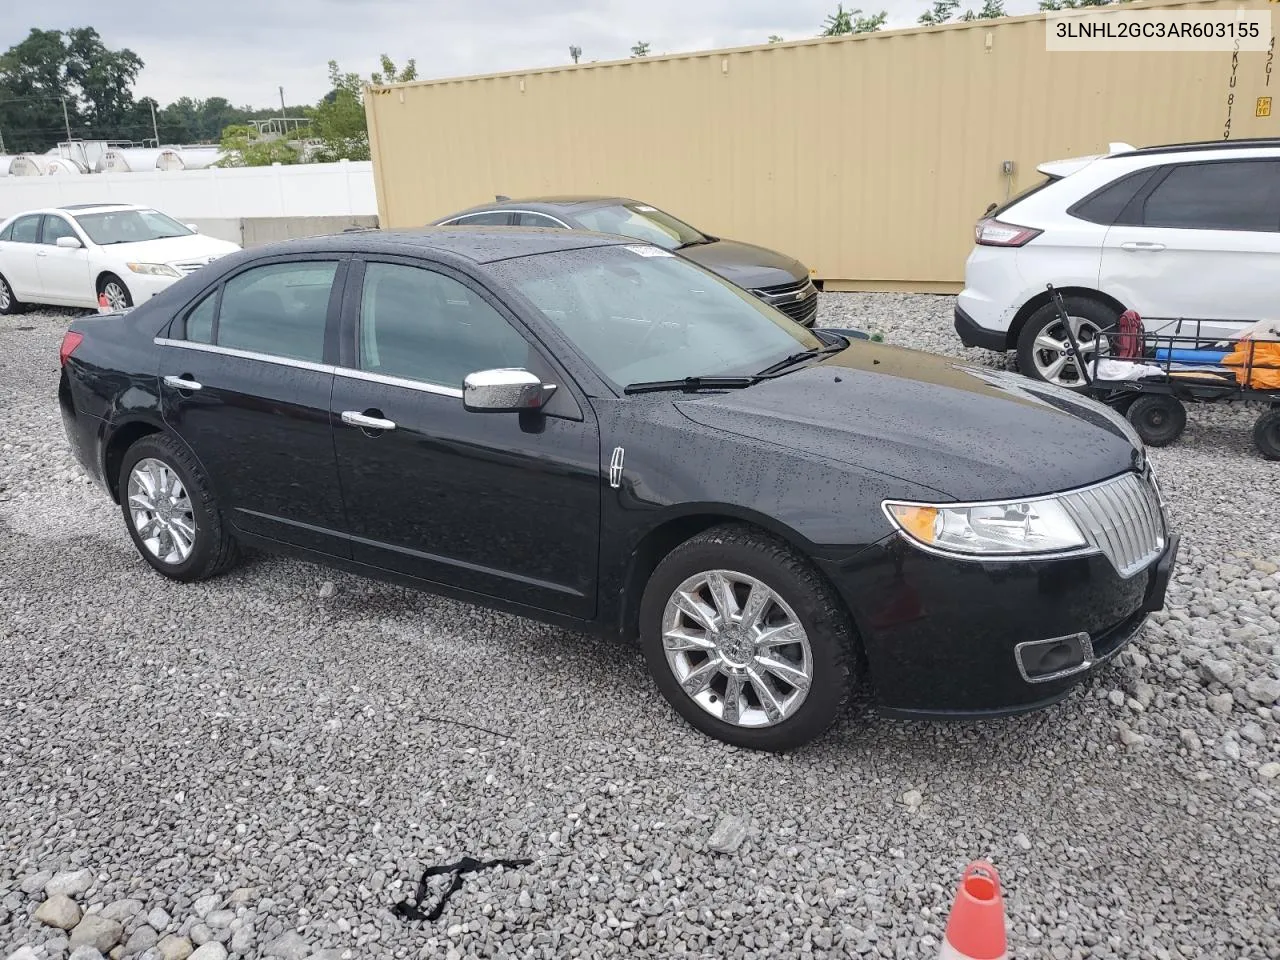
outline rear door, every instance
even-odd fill
[[[68,220],[58,214],[47,214],[42,228],[40,249],[37,253],[37,264],[41,286],[48,298],[65,303],[92,305],[96,303],[87,250],[83,239]],[[56,246],[60,237],[71,237],[81,245],[76,248],[67,248]]]
[[[1276,293],[1274,279],[1280,266],[1280,159],[1244,159],[1171,164],[1160,169],[1122,211],[1105,237],[1099,288],[1140,313],[1150,330],[1174,319],[1203,321],[1201,333],[1211,336],[1229,335],[1244,325],[1275,314]]]
[[[253,265],[229,277],[178,318],[161,345],[161,392],[165,422],[192,448],[210,477],[224,512],[237,530],[341,557],[349,556],[329,418],[339,305],[346,264],[344,256],[295,256]]]
[[[42,215],[33,214],[19,217],[7,231],[7,239],[0,241],[0,272],[5,278],[15,297],[19,300],[41,301],[43,297],[38,268],[39,238]]]

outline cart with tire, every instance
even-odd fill
[[[1077,365],[1083,377],[1082,391],[1122,412],[1146,445],[1159,448],[1176,442],[1185,430],[1188,403],[1250,402],[1265,405],[1253,428],[1253,440],[1260,453],[1269,460],[1280,460],[1280,338],[1250,336],[1238,341],[1226,341],[1201,332],[1201,321],[1176,321],[1153,333],[1144,331],[1139,320],[1136,328],[1109,330],[1100,342],[1077,343],[1061,294],[1050,286],[1051,296],[1063,321],[1068,356],[1079,359]]]

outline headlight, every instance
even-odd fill
[[[894,526],[916,544],[936,552],[979,557],[1009,557],[1075,551],[1088,546],[1088,542],[1068,513],[1055,497],[1028,500],[958,505],[936,505],[889,501],[884,502],[884,511]]]
[[[131,263],[126,264],[132,272],[145,275],[169,277],[181,277],[180,273],[172,267],[166,264],[142,263]]]

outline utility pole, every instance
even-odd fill
[[[0,155],[3,155],[5,152],[4,146],[3,135],[2,131],[0,131]]]
[[[158,129],[154,99],[150,104],[151,116],[153,124],[153,134],[156,147],[159,148],[160,144],[160,140],[158,134]]]
[[[72,137],[65,97],[61,97],[62,108],[64,116],[64,122],[66,129],[67,139],[69,143],[72,139]]]
[[[282,86],[279,86],[279,91],[282,114],[282,120],[286,119],[287,113],[285,102],[285,94]]]

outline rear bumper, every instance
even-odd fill
[[[954,312],[954,327],[963,344],[967,347],[977,347],[1002,352],[1008,349],[1008,333],[1004,330],[993,330],[980,326],[957,301]]]
[[[101,456],[104,421],[76,409],[71,395],[65,371],[61,377],[59,389],[59,407],[65,434],[74,457],[96,483],[106,488],[102,467],[103,460]]]
[[[1162,609],[1178,548],[1178,536],[1170,536],[1163,554],[1146,569],[1124,580],[1106,558],[1100,555],[1017,563],[986,563],[956,560],[922,552],[894,535],[860,555],[855,565],[829,566],[825,570],[849,603],[863,643],[877,703],[888,714],[925,718],[993,717],[1029,712],[1056,702],[1131,641],[1150,613]],[[1036,642],[1082,636],[1082,657],[1029,680],[1024,661],[1027,648]]]

